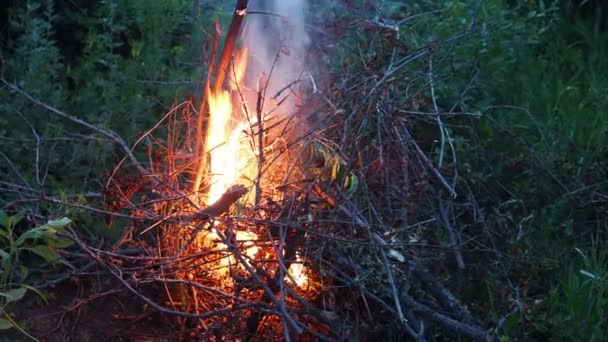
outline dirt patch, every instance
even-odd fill
[[[132,298],[122,289],[118,287],[108,290],[100,290],[91,286],[71,283],[63,285],[49,291],[43,292],[48,302],[46,303],[36,296],[31,295],[10,309],[11,315],[25,331],[41,341],[171,341],[178,339],[178,333],[175,329],[175,322],[161,316]],[[24,340],[25,336],[14,329],[3,333],[10,340]]]

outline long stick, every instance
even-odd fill
[[[248,0],[238,0],[236,6],[225,42],[224,48],[220,59],[215,81],[214,92],[216,95],[222,89],[225,78],[232,55],[237,37],[239,33],[242,22],[247,11]]]
[[[198,113],[196,133],[196,144],[195,148],[198,161],[198,165],[193,183],[192,192],[194,195],[199,190],[205,168],[206,162],[203,139],[204,134],[203,123],[204,114],[206,110],[210,92],[211,77],[214,71],[215,61],[220,33],[219,23],[216,22],[216,31],[212,47],[212,53],[209,62],[207,77],[203,91],[203,96]]]
[[[238,0],[232,19],[219,63],[212,92],[207,86],[205,90],[205,97],[199,111],[199,122],[202,122],[203,111],[210,95],[218,94],[222,89],[234,48],[245,14],[246,16],[248,0]],[[198,166],[193,184],[193,193],[195,193],[199,190],[205,165],[204,151],[202,148],[198,154],[199,161]],[[202,131],[197,131],[197,147],[200,147],[202,144],[199,139],[202,139]],[[209,84],[210,74],[209,73],[207,85]],[[202,124],[198,126],[201,128]]]

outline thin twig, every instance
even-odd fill
[[[148,171],[141,165],[133,154],[131,150],[121,137],[110,129],[104,129],[96,126],[74,116],[68,114],[52,106],[45,103],[4,79],[0,77],[0,81],[6,86],[12,90],[23,96],[35,104],[54,114],[78,124],[101,134],[107,137],[123,149],[129,159],[142,175],[146,175]]]

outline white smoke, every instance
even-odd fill
[[[308,7],[307,0],[253,0],[249,2],[247,19],[244,34],[244,40],[249,49],[249,55],[247,73],[247,83],[256,91],[260,91],[270,76],[266,95],[264,112],[272,111],[278,102],[284,100],[276,112],[286,116],[295,112],[298,101],[297,97],[299,85],[296,81],[303,78],[305,74],[305,61],[310,40],[305,26]],[[279,91],[284,89],[278,98],[272,99]],[[284,88],[290,86],[288,90]]]

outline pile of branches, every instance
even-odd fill
[[[203,336],[283,338],[288,339],[306,336],[322,339],[409,337],[424,341],[429,327],[473,339],[484,339],[487,333],[469,312],[429,269],[451,258],[456,268],[464,269],[466,263],[461,249],[463,237],[456,218],[464,214],[476,215],[476,205],[456,171],[456,156],[450,131],[444,121],[456,115],[470,115],[440,110],[436,101],[433,62],[437,50],[447,49],[469,32],[464,32],[399,56],[401,47],[395,45],[387,51],[377,47],[374,60],[362,60],[367,69],[363,80],[360,73],[342,74],[339,78],[314,80],[305,106],[281,127],[282,145],[271,150],[265,144],[260,151],[270,151],[258,160],[260,172],[252,190],[238,185],[209,207],[199,208],[189,200],[188,186],[177,175],[184,174],[187,164],[176,162],[175,145],[185,146],[190,142],[176,142],[160,149],[158,156],[168,156],[159,164],[172,167],[154,170],[156,180],[149,182],[146,193],[163,195],[159,198],[125,206],[133,213],[146,218],[145,231],[157,226],[156,251],[151,251],[150,260],[167,260],[145,266],[155,271],[138,271],[135,283],[125,280],[123,269],[118,278],[133,289],[149,283],[163,284],[169,297],[183,296],[170,310],[145,298],[147,303],[158,310],[199,321],[197,334]],[[229,293],[212,277],[211,260],[232,257]],[[438,132],[437,155],[430,155],[416,140],[416,130],[422,132],[431,126]],[[299,258],[305,263],[310,288],[297,288],[287,271]],[[200,233],[215,231],[223,248],[204,248],[194,242]],[[238,216],[230,206],[248,191],[257,192],[255,205],[240,209]],[[401,79],[416,78],[419,83],[412,96],[404,98]],[[378,25],[376,33],[379,40],[395,38],[390,25]],[[236,238],[236,231],[255,232],[256,241],[243,241]],[[250,136],[278,136],[277,132],[252,127]],[[244,251],[252,244],[267,251],[251,258]],[[291,126],[304,124],[309,128],[303,134],[294,134]],[[429,107],[430,111],[424,112],[411,107]],[[189,124],[185,120],[175,119],[187,128]],[[438,235],[446,235],[446,240],[438,241]]]
[[[110,200],[110,214],[132,222],[120,241],[108,249],[92,247],[73,230],[70,235],[89,261],[101,267],[150,308],[161,313],[177,317],[182,335],[205,339],[318,340],[389,338],[433,339],[428,331],[480,340],[487,338],[487,332],[432,270],[436,264],[453,263],[455,269],[465,269],[463,228],[458,226],[457,218],[464,214],[482,221],[464,182],[456,172],[456,155],[446,121],[455,115],[469,115],[439,108],[436,97],[434,63],[437,52],[448,48],[470,32],[464,32],[413,50],[386,43],[399,34],[393,25],[366,20],[371,36],[369,49],[377,52],[372,56],[360,56],[364,69],[356,70],[357,66],[329,78],[312,79],[304,107],[280,124],[250,127],[250,138],[259,142],[258,175],[250,187],[235,184],[216,202],[204,207],[192,200],[191,183],[196,158],[191,152],[200,149],[200,142],[191,136],[204,110],[189,102],[176,107],[155,127],[143,135],[133,147],[126,147],[123,141],[109,133],[123,145],[127,157],[109,174],[105,195]],[[295,263],[303,263],[308,282],[300,287],[288,270]],[[220,278],[213,269],[222,258],[230,260],[229,272]],[[239,199],[249,191],[256,192],[254,205],[239,205]],[[438,141],[429,143],[418,136],[421,132],[437,131]],[[228,39],[244,13],[236,9]],[[255,241],[237,237],[239,231],[255,233]],[[215,240],[210,244],[200,237],[212,233]],[[266,136],[283,136],[269,146]],[[138,151],[147,153],[148,161],[137,160]],[[253,245],[260,250],[254,257],[246,252]],[[228,67],[223,57],[218,70],[225,73]],[[264,118],[263,106],[257,106],[257,117]]]

